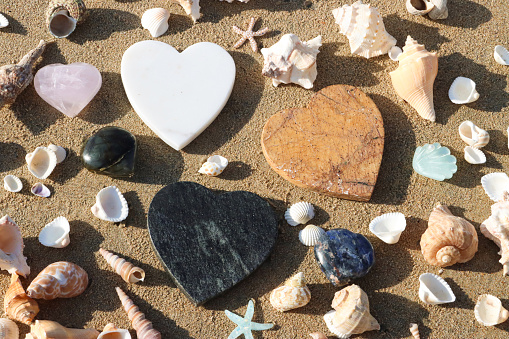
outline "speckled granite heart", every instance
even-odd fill
[[[191,182],[179,182],[165,187],[156,194],[151,203],[148,214],[148,227],[152,243],[157,254],[178,286],[195,304],[199,305],[227,290],[242,280],[260,266],[270,253],[276,241],[278,230],[276,216],[268,203],[256,194],[244,191],[216,194],[205,187]]]

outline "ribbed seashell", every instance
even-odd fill
[[[401,213],[397,212],[395,213],[387,213],[377,217],[373,219],[369,225],[370,231],[383,241],[388,244],[394,244],[398,242],[401,234],[406,228],[406,221],[405,216]]]
[[[8,20],[4,15],[0,13],[0,28],[4,28],[8,26],[9,25],[9,21]]]
[[[111,323],[105,326],[103,330],[100,334],[97,339],[131,339],[131,336],[128,330],[124,329],[120,329],[113,324]]]
[[[468,78],[462,77],[457,77],[453,82],[449,90],[448,94],[451,101],[456,104],[466,104],[471,103],[475,101],[479,98],[479,94],[476,90],[476,85],[474,81]]]
[[[51,193],[48,187],[41,183],[35,183],[31,188],[31,193],[37,196],[45,198],[49,197],[51,194]]]
[[[459,134],[462,140],[470,146],[477,148],[481,148],[487,145],[490,139],[488,132],[482,129],[477,126],[472,122],[467,120],[461,123],[458,128]]]
[[[206,162],[202,165],[198,172],[209,176],[217,176],[222,173],[227,166],[229,161],[225,158],[219,155],[214,155],[210,157],[209,157]]]
[[[418,44],[415,40],[408,36],[402,54],[398,57],[399,63],[399,67],[390,74],[393,86],[399,96],[409,103],[419,114],[423,118],[434,122],[436,118],[433,101],[433,86],[438,70],[438,58],[436,53],[431,53],[426,50],[423,45]]]
[[[67,155],[67,153],[65,149],[63,147],[52,144],[51,143],[48,147],[48,149],[52,150],[55,154],[57,158],[57,164],[58,164],[64,161]]]
[[[131,283],[135,283],[140,281],[144,281],[145,275],[144,270],[140,268],[135,266],[131,263],[120,257],[104,249],[100,248],[99,253],[106,259],[108,263],[122,278],[126,282]]]
[[[480,323],[485,326],[494,326],[502,323],[506,321],[509,317],[509,311],[502,306],[500,299],[492,295],[488,294],[484,294],[479,296],[476,304],[474,309],[474,313],[476,320]]]
[[[83,268],[70,262],[60,261],[49,265],[44,270],[40,272],[32,282],[27,289],[27,294],[30,298],[51,300],[57,298],[71,298],[79,295],[84,292],[88,285],[88,275]]]
[[[407,0],[406,3],[406,8],[409,13],[413,15],[424,15],[430,12],[435,6],[430,0]]]
[[[509,51],[504,47],[500,45],[496,45],[494,51],[494,58],[496,62],[502,65],[509,65]]]
[[[473,225],[463,218],[455,216],[451,213],[447,207],[438,203],[429,218],[428,227],[421,238],[420,244],[422,253],[426,261],[434,266],[445,267],[450,266],[456,263],[463,263],[471,260],[477,251],[478,247],[478,240],[477,233]]]
[[[70,226],[68,221],[65,217],[61,216],[55,219],[50,223],[45,226],[41,231],[39,235],[39,242],[43,245],[48,247],[59,248],[63,248],[69,245],[70,241],[69,232],[70,234]]]
[[[496,172],[485,175],[481,178],[481,183],[483,188],[490,199],[496,202],[500,201],[502,199],[504,192],[509,192],[509,177],[507,174],[500,172]]]
[[[158,37],[162,35],[167,31],[169,27],[168,20],[170,16],[169,11],[163,8],[153,8],[144,12],[141,19],[141,23],[142,27],[148,30],[153,37]]]
[[[313,332],[315,333],[310,333],[310,335],[312,338],[313,339],[327,339],[327,338],[323,333],[317,332]]]
[[[420,339],[420,335],[418,327],[418,324],[414,323],[411,323],[409,329],[411,333],[414,338],[415,339]]]
[[[285,213],[285,218],[289,225],[294,226],[301,224],[305,224],[314,217],[314,208],[312,204],[307,202],[299,202],[289,207]]]
[[[63,38],[67,37],[75,30],[76,26],[84,21],[88,15],[85,3],[81,0],[51,0],[46,11],[46,21],[48,29],[53,36],[57,38]]]
[[[432,0],[430,1],[434,4],[434,8],[428,13],[428,17],[431,19],[435,20],[440,19],[446,19],[448,16],[447,0]]]
[[[456,158],[450,154],[450,150],[446,147],[442,146],[438,143],[426,144],[417,148],[414,154],[412,165],[414,170],[421,175],[436,180],[441,181],[452,178],[453,174],[457,172]]]
[[[325,231],[321,228],[315,225],[307,225],[304,229],[299,232],[299,241],[306,246],[315,246],[318,242],[319,239],[321,235],[325,234]]]
[[[388,55],[390,59],[394,61],[398,61],[399,56],[402,54],[402,50],[401,48],[397,46],[394,46],[388,51]]]
[[[7,215],[6,215],[0,219],[0,269],[6,270],[12,274],[16,273],[26,278],[30,273],[30,269],[26,262],[26,257],[23,256],[23,247],[24,249],[23,239],[19,228],[13,220]]]
[[[55,167],[57,163],[57,158],[55,152],[46,147],[37,147],[34,152],[27,154],[25,158],[29,170],[33,175],[39,179],[45,179],[51,174]]]
[[[0,67],[0,108],[6,105],[14,103],[17,97],[32,81],[34,77],[32,73],[35,64],[44,51],[46,44],[44,40],[41,40],[38,46],[29,52],[16,64],[7,65]]]
[[[152,324],[149,320],[145,319],[145,316],[127,295],[118,287],[115,287],[120,300],[136,332],[138,339],[161,339],[161,333],[154,329]]]
[[[484,164],[486,161],[486,157],[484,153],[479,149],[470,146],[466,146],[464,149],[464,158],[468,163],[473,164]]]
[[[419,298],[425,303],[434,305],[439,304],[450,303],[454,302],[456,298],[452,290],[445,280],[438,276],[434,274],[430,273],[424,273],[419,278],[420,283],[419,292]]]
[[[193,22],[196,22],[201,16],[199,2],[199,0],[172,0],[176,3],[180,4],[183,8],[188,16],[189,14],[193,20]]]
[[[317,70],[316,61],[322,42],[321,35],[315,38],[306,42],[302,41],[294,34],[286,34],[275,44],[269,48],[262,48],[261,52],[264,58],[264,65],[262,71],[262,75],[272,78],[272,84],[276,87],[281,83],[285,84],[292,83],[297,84],[307,89],[312,88],[317,76]]]
[[[8,318],[18,321],[25,324],[30,325],[35,317],[39,313],[39,308],[37,302],[28,296],[23,288],[20,280],[17,274],[13,273],[11,277],[11,283],[5,294],[4,301],[4,311]]]
[[[360,0],[350,6],[345,5],[332,11],[334,17],[337,23],[340,27],[340,33],[345,35],[349,40],[352,55],[355,54],[368,58],[374,57],[388,53],[389,51],[397,42],[395,38],[386,32],[382,17],[376,8],[372,7],[368,4],[363,4]]]
[[[307,287],[303,272],[299,272],[284,283],[284,285],[273,290],[270,296],[270,303],[277,311],[284,312],[293,309],[302,307],[309,303],[311,296],[310,289]]]
[[[19,337],[19,331],[18,327],[15,322],[9,319],[5,318],[0,318],[0,338],[3,339],[18,339]]]
[[[4,187],[7,191],[14,192],[19,192],[22,190],[23,186],[21,180],[17,177],[13,175],[7,175],[4,179]]]
[[[358,334],[373,330],[379,330],[380,327],[376,319],[370,314],[368,297],[364,291],[357,285],[350,285],[335,293],[332,303],[334,310],[327,313],[324,317],[325,323],[330,331],[339,338],[349,338],[351,335]]]
[[[99,191],[96,197],[96,203],[92,206],[91,210],[94,215],[98,218],[106,221],[117,222],[123,221],[127,218],[129,211],[129,207],[124,197],[117,187],[113,186],[109,186]]]
[[[500,200],[491,206],[491,216],[481,224],[480,229],[483,235],[497,244],[500,249],[498,254],[502,256],[499,261],[503,266],[503,275],[509,275],[509,236],[508,238],[509,230],[509,193],[505,190]]]
[[[36,320],[34,324],[31,325],[31,331],[26,339],[93,339],[97,339],[100,333],[94,329],[81,329],[67,328],[58,323],[54,321],[44,320]]]

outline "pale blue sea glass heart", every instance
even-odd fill
[[[440,181],[446,179],[450,179],[457,170],[456,161],[456,157],[450,154],[450,150],[446,147],[442,146],[438,143],[426,144],[417,148],[414,154],[413,161],[413,167],[416,172],[426,177]]]

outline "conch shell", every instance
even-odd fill
[[[37,302],[31,298],[27,296],[23,288],[20,280],[17,274],[12,274],[11,279],[11,284],[5,294],[4,301],[4,310],[7,316],[11,319],[18,321],[27,325],[31,324],[34,318],[39,313],[39,308]]]
[[[127,295],[118,287],[116,287],[117,293],[128,316],[132,323],[133,328],[136,330],[137,338],[140,339],[161,339],[161,333],[154,329],[152,324],[149,320],[145,319],[145,316]]]
[[[311,296],[310,289],[307,287],[303,272],[300,272],[295,275],[286,281],[284,285],[273,290],[270,296],[270,302],[275,309],[282,312],[297,308],[302,307],[309,303]]]
[[[31,332],[27,335],[25,339],[95,339],[99,337],[99,332],[94,329],[81,329],[67,328],[56,322],[47,320],[36,320],[34,324],[31,325]]]
[[[25,277],[30,273],[30,269],[26,262],[26,257],[23,256],[23,247],[24,249],[23,240],[19,228],[11,218],[7,215],[6,215],[0,219],[0,269],[7,270],[10,274],[16,273],[24,277]]]
[[[0,338],[3,339],[18,339],[19,337],[19,331],[18,327],[15,322],[9,319],[4,318],[0,318]]]
[[[129,262],[122,258],[104,249],[100,248],[99,253],[106,259],[108,263],[122,278],[126,282],[131,283],[135,283],[144,280],[145,276],[144,270],[140,268],[135,266]]]
[[[431,53],[426,50],[423,45],[418,44],[415,40],[408,36],[405,46],[403,48],[403,53],[398,57],[399,63],[399,67],[394,71],[390,73],[393,85],[398,95],[410,104],[419,114],[423,118],[431,121],[435,121],[435,113],[433,101],[433,84],[438,72],[438,58],[436,53]]]
[[[463,218],[452,215],[447,207],[438,203],[429,218],[428,227],[421,238],[420,244],[423,256],[427,262],[433,265],[444,267],[450,266],[456,263],[463,263],[471,260],[477,251],[478,247],[478,239],[476,231],[473,225]]]
[[[494,242],[499,246],[500,250],[498,254],[502,257],[499,261],[503,266],[503,275],[508,275],[509,271],[509,194],[506,190],[502,195],[502,198],[496,203],[491,206],[491,216],[481,224],[480,229],[483,235]]]

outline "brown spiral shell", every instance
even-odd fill
[[[145,276],[144,270],[140,268],[135,266],[131,263],[120,257],[104,249],[100,248],[99,253],[106,259],[108,263],[122,278],[126,282],[131,283],[135,283],[144,280]]]
[[[63,10],[68,11],[70,16],[76,20],[78,25],[86,19],[88,15],[87,9],[84,1],[80,0],[53,0],[49,2],[46,12],[46,17],[47,23],[49,26],[49,21],[53,13]]]
[[[117,293],[128,316],[132,323],[133,328],[136,330],[137,338],[140,339],[161,339],[161,333],[154,329],[152,324],[149,320],[145,319],[145,316],[127,295],[118,287],[116,287]]]
[[[28,296],[38,299],[44,299],[49,300],[57,298],[69,298],[77,296],[84,292],[88,285],[88,275],[84,269],[73,263],[61,261],[51,264],[41,271],[28,287],[27,292]]]
[[[4,299],[4,310],[8,318],[18,321],[25,324],[30,325],[39,311],[39,308],[37,302],[31,298],[27,296],[23,288],[20,280],[18,274],[12,274],[11,279],[11,284],[6,292]]]

